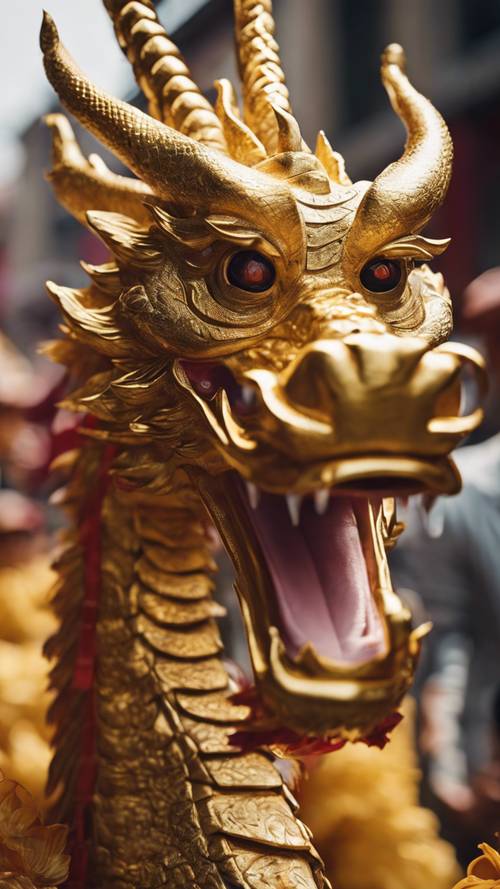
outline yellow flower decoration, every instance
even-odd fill
[[[486,843],[478,845],[483,854],[479,856],[470,863],[467,870],[467,876],[456,885],[454,889],[492,889],[500,889],[500,854]]]
[[[18,784],[5,778],[0,771],[0,889],[54,889],[67,878],[70,857],[64,853],[67,840],[67,828],[62,825],[43,826],[31,795]]]

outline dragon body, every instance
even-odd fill
[[[308,831],[295,816],[296,805],[267,752],[244,753],[229,738],[249,713],[247,707],[232,704],[228,697],[228,676],[221,659],[221,643],[215,620],[222,610],[214,601],[208,572],[215,570],[200,504],[185,482],[166,496],[135,494],[109,483],[112,452],[90,444],[78,455],[67,497],[77,504],[79,532],[57,564],[62,578],[54,601],[62,627],[48,645],[48,654],[59,657],[52,680],[60,689],[50,717],[60,725],[60,739],[50,772],[49,788],[65,787],[54,812],[56,819],[75,826],[70,884],[107,886],[186,887],[260,886],[272,877],[277,886],[325,885]],[[88,863],[87,816],[92,808],[96,844]]]
[[[293,115],[276,44],[270,2],[236,2],[236,30],[244,109],[241,115],[230,82],[220,81],[215,109],[202,96],[177,48],[165,34],[150,0],[105,0],[117,34],[151,106],[148,115],[103,93],[82,74],[64,48],[50,16],[44,19],[41,42],[47,74],[63,104],[131,170],[136,178],[112,173],[97,156],[83,157],[66,118],[51,114],[54,162],[49,177],[62,204],[102,239],[110,252],[109,263],[85,267],[91,283],[82,290],[47,284],[62,313],[64,338],[50,346],[51,356],[68,368],[64,406],[82,415],[78,448],[59,459],[71,475],[64,500],[71,518],[54,603],[61,627],[47,645],[56,697],[50,715],[56,727],[48,790],[60,794],[54,813],[72,828],[70,886],[100,889],[193,888],[206,889],[309,889],[328,885],[322,865],[270,753],[334,749],[347,741],[382,739],[412,678],[423,628],[412,629],[410,615],[392,590],[384,552],[401,530],[395,515],[394,492],[454,493],[460,482],[448,452],[481,416],[459,417],[459,377],[466,364],[482,379],[481,361],[472,351],[443,343],[451,324],[450,299],[440,276],[419,265],[445,250],[446,243],[419,234],[444,197],[450,176],[451,142],[442,117],[407,81],[401,47],[391,46],[383,54],[382,77],[392,103],[409,131],[405,152],[373,182],[350,183],[340,157],[321,133],[314,154],[305,143]],[[235,697],[215,623],[222,610],[212,598],[211,525],[215,525],[233,562],[256,688]]]

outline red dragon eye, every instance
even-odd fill
[[[256,251],[249,250],[236,252],[231,258],[227,266],[227,277],[230,283],[243,290],[251,292],[263,292],[268,290],[275,281],[275,268],[268,258]]]
[[[366,290],[376,293],[388,292],[392,290],[399,284],[402,274],[402,268],[400,262],[382,258],[378,258],[366,264],[362,270],[360,276],[361,283]]]

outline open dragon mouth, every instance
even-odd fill
[[[395,520],[394,500],[323,488],[303,497],[296,494],[280,495],[262,491],[232,470],[214,477],[200,470],[195,473],[199,489],[233,562],[258,695],[266,727],[285,727],[303,737],[363,739],[393,714],[410,683],[424,627],[412,631],[410,614],[392,590],[384,547],[396,538],[401,528]]]
[[[320,658],[346,665],[363,663],[385,653],[387,648],[387,637],[384,624],[372,593],[359,529],[368,525],[368,503],[365,499],[343,496],[332,497],[327,489],[317,491],[315,495],[304,499],[297,495],[284,496],[261,493],[250,484],[246,509],[271,575],[277,607],[278,630],[290,659],[295,660],[313,649]],[[374,508],[380,509],[380,501]]]

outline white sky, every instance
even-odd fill
[[[52,91],[46,80],[42,64],[38,39],[43,7],[47,9],[56,21],[62,40],[79,65],[96,83],[117,96],[126,96],[133,88],[133,77],[130,66],[119,48],[113,33],[111,23],[101,0],[0,0],[1,25],[0,30],[0,74],[2,85],[0,92],[0,186],[16,174],[22,162],[17,137],[34,119],[44,113],[51,101]],[[162,20],[167,30],[173,31],[197,9],[203,5],[204,0],[167,0],[162,11]]]

